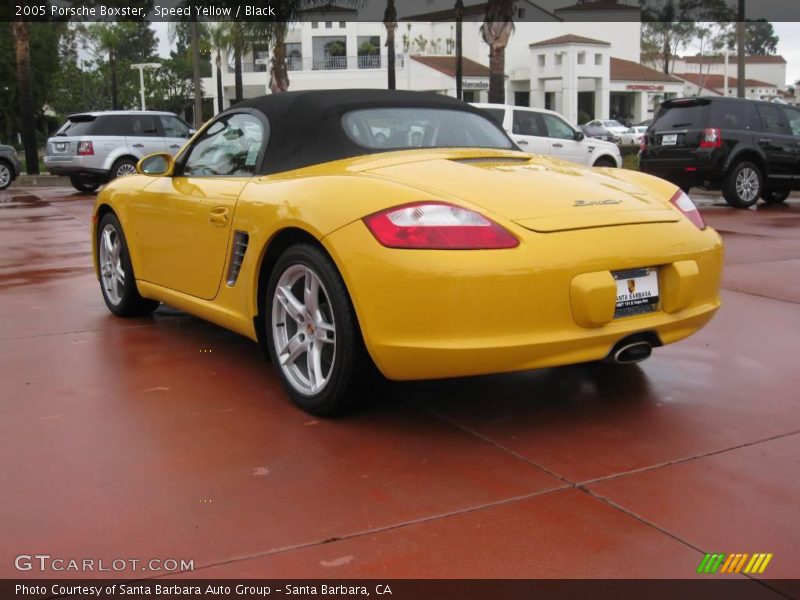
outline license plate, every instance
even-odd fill
[[[662,136],[661,141],[661,145],[677,145],[677,140],[678,134],[667,134]]]
[[[57,143],[58,144],[55,144],[57,152],[58,151],[63,152],[66,148],[66,143]]]
[[[653,268],[645,268],[626,271],[613,272],[617,290],[615,312],[615,318],[651,312],[655,311],[659,300],[659,294],[657,270]]]

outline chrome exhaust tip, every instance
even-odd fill
[[[652,352],[652,347],[648,342],[639,341],[620,346],[613,354],[612,357],[613,362],[620,364],[632,364],[640,362],[649,358]]]

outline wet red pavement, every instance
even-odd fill
[[[703,201],[703,217],[726,237],[724,308],[706,329],[684,342],[659,350],[639,368],[581,366],[464,380],[395,384],[371,411],[341,420],[317,420],[293,408],[255,343],[163,306],[153,318],[120,320],[107,313],[91,269],[87,227],[93,198],[62,189],[12,190],[0,193],[0,491],[0,577],[41,577],[14,569],[17,554],[45,553],[62,558],[173,558],[194,560],[196,577],[449,577],[692,578],[705,552],[770,552],[775,554],[763,578],[800,578],[800,370],[797,366],[800,325],[800,202],[742,212]]]

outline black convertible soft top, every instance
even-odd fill
[[[368,89],[348,89],[287,92],[263,96],[241,102],[221,114],[227,114],[243,108],[253,109],[264,114],[269,121],[270,133],[266,154],[259,174],[270,174],[361,155],[389,151],[379,148],[369,148],[356,144],[345,132],[341,123],[342,115],[355,109],[402,107],[460,110],[486,118],[485,113],[455,98],[428,92],[399,91]]]

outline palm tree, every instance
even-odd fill
[[[387,50],[387,59],[388,89],[392,90],[396,89],[395,41],[395,33],[398,25],[397,20],[397,13],[394,0],[387,0],[383,22],[387,32],[386,44]]]
[[[456,28],[455,51],[456,97],[462,100],[463,60],[463,23],[464,7],[463,0],[456,0],[455,9]]]
[[[93,44],[97,53],[107,53],[108,57],[110,81],[111,93],[111,103],[113,111],[120,108],[118,88],[117,57],[117,49],[124,35],[118,24],[98,23],[91,24],[87,32],[87,37]]]
[[[15,49],[17,80],[22,128],[22,135],[26,161],[26,169],[28,174],[39,175],[39,165],[34,108],[32,78],[30,50],[30,22],[22,21],[13,21],[11,25],[15,43]]]
[[[514,29],[513,20],[513,0],[489,0],[487,4],[484,22],[480,29],[483,39],[490,46],[490,83],[488,97],[488,103],[505,103],[505,48]]]
[[[222,79],[221,63],[223,51],[227,57],[227,50],[230,45],[230,41],[227,30],[221,23],[217,23],[210,31],[210,40],[212,49],[216,51],[215,65],[216,67],[217,93],[217,101],[218,113],[224,110],[224,95]]]
[[[203,91],[200,76],[200,40],[198,23],[195,17],[191,19],[189,24],[190,28],[192,75],[194,98],[194,124],[196,128],[200,127],[203,121],[203,107],[202,103],[203,95]]]
[[[274,23],[274,40],[272,56],[270,68],[270,81],[269,86],[272,93],[277,93],[287,91],[289,87],[289,81],[287,68],[286,64],[285,39],[288,23],[284,21]]]

